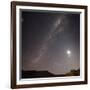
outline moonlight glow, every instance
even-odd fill
[[[67,55],[71,55],[71,51],[69,50],[67,50]]]

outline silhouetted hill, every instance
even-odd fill
[[[64,74],[56,75],[53,74],[47,71],[37,71],[34,70],[30,71],[22,71],[22,78],[33,78],[46,77],[55,77],[66,76]]]
[[[76,69],[78,70],[72,70],[69,72],[65,74],[62,74],[56,75],[48,71],[37,71],[33,70],[29,71],[22,71],[22,78],[34,78],[47,77],[58,77],[71,76],[79,76],[80,74],[80,69]]]

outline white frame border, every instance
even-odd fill
[[[85,62],[84,57],[85,59],[84,52],[85,52],[84,47],[84,42],[85,42],[84,40],[85,36],[84,31],[85,25],[84,27],[85,23],[84,25],[85,20],[84,18],[85,14],[84,16],[85,12],[84,14],[85,10],[83,9],[68,8],[61,8],[47,7],[28,6],[18,6],[17,4],[16,9],[16,48],[17,46],[16,51],[17,51],[16,54],[17,58],[16,56],[16,83],[17,85],[30,84],[38,84],[49,83],[53,83],[60,82],[58,83],[67,82],[71,82],[80,81],[84,81],[85,74],[83,73],[85,73],[84,68],[85,68],[84,64]],[[79,12],[80,14],[80,76],[63,77],[59,77],[47,78],[28,79],[21,79],[21,80],[19,79],[20,75],[20,67],[19,69],[20,65],[20,61],[19,58],[20,60],[20,55],[19,55],[20,53],[19,48],[20,38],[19,34],[20,36],[20,26],[19,21],[20,23],[19,19],[20,21],[19,17],[20,19],[20,12],[19,10],[21,9],[28,9],[39,10],[43,10],[58,11],[62,11],[75,12]]]

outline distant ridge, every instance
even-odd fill
[[[52,73],[48,71],[35,71],[37,70],[25,71],[23,69],[22,74],[21,78],[34,78],[47,77],[58,77],[71,76],[79,76],[80,74],[80,70],[79,69],[77,70],[72,70],[68,73],[64,74],[55,75]]]
[[[31,78],[44,77],[48,77],[55,76],[53,74],[47,71],[37,71],[34,70],[30,71],[22,71],[22,78]]]

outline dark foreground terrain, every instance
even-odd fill
[[[47,77],[58,77],[71,76],[79,76],[80,74],[80,70],[79,69],[77,70],[72,70],[69,72],[65,74],[55,75],[53,73],[46,71],[34,71],[36,70],[28,71],[22,71],[22,75],[21,78],[34,78]]]

